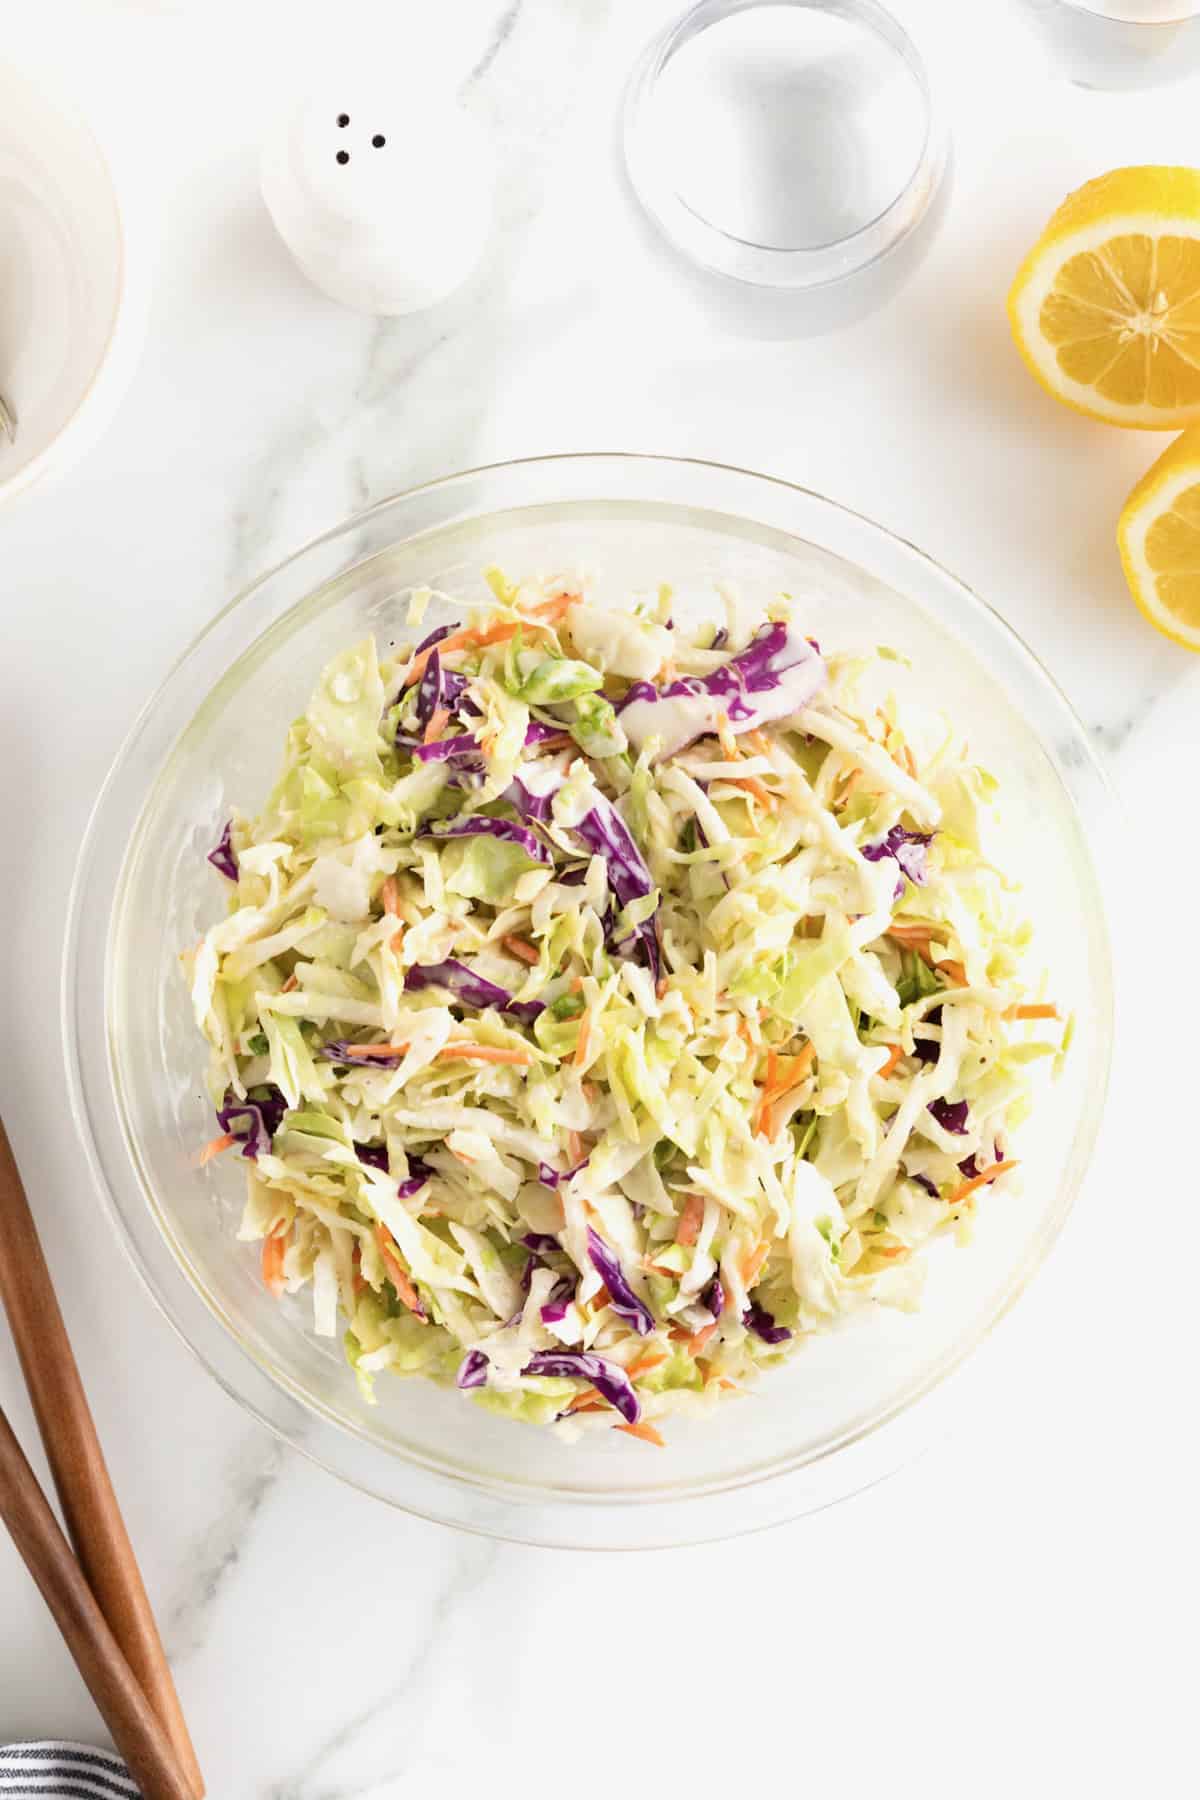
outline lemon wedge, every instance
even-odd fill
[[[1119,169],[1093,180],[1071,194],[1057,210],[1019,270],[1008,297],[1009,318],[1016,344],[1034,376],[1051,394],[1091,416],[1125,427],[1173,430],[1200,420],[1200,169],[1148,166]]]
[[[1155,463],[1130,494],[1118,523],[1118,543],[1128,583],[1141,612],[1161,631],[1192,650],[1200,651],[1200,426],[1183,433]]]

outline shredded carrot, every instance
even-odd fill
[[[380,891],[381,902],[385,912],[392,915],[398,915],[400,909],[398,884],[394,875],[390,875],[385,880]]]
[[[583,980],[582,976],[578,976],[573,979],[567,992],[573,995],[582,992],[583,988]]]
[[[905,1053],[901,1045],[888,1045],[889,1053],[888,1060],[876,1072],[877,1076],[881,1078],[888,1076],[902,1059]]]
[[[405,932],[405,927],[402,923],[389,939],[389,947],[393,952],[397,954],[401,951],[403,944]]]
[[[673,1328],[669,1334],[673,1340],[679,1343],[694,1356],[698,1356],[718,1329],[718,1323],[714,1321],[694,1333],[690,1333],[678,1328]]]
[[[579,1032],[573,1060],[575,1068],[582,1068],[587,1062],[591,1033],[592,1012],[586,1009],[579,1020]]]
[[[906,743],[901,749],[901,759],[909,775],[915,780],[917,776],[917,770],[914,758],[910,747]]]
[[[387,1274],[401,1301],[422,1323],[426,1322],[420,1299],[408,1273],[399,1261],[395,1251],[394,1241],[385,1226],[377,1225],[375,1229],[376,1239]]]
[[[508,639],[515,635],[520,627],[516,622],[504,622],[485,628],[463,628],[412,658],[405,675],[404,685],[409,686],[420,679],[435,648],[443,656],[453,651],[464,648],[482,648]]]
[[[952,958],[935,963],[935,968],[944,973],[956,986],[968,986],[966,973],[963,963]]]
[[[433,712],[426,726],[423,736],[423,743],[429,744],[439,740],[450,716],[449,710],[445,707],[438,707]]]
[[[531,966],[536,965],[539,960],[539,954],[535,947],[526,940],[514,935],[508,935],[501,939],[503,946],[517,959]]]
[[[563,1410],[568,1413],[588,1413],[608,1410],[608,1404],[597,1395],[596,1390],[592,1389],[584,1392],[568,1403]]]
[[[1045,1003],[1025,1004],[1011,1006],[1004,1011],[1003,1018],[1010,1020],[1034,1020],[1057,1019],[1059,1015],[1056,1005]]]
[[[757,753],[763,756],[769,756],[770,746],[763,732],[758,728],[742,734],[745,739]]]
[[[202,1167],[229,1148],[237,1141],[231,1133],[224,1133],[214,1138],[204,1145],[195,1158],[196,1166]]]
[[[297,977],[294,970],[288,977],[280,989],[280,993],[287,993],[295,990],[299,985]]]
[[[777,797],[769,791],[757,777],[750,776],[746,777],[723,777],[724,782],[747,792],[754,798],[768,811],[776,811],[778,804]]]
[[[885,1247],[876,1247],[875,1252],[878,1256],[889,1259],[894,1259],[904,1257],[911,1253],[905,1246]]]
[[[662,1000],[668,991],[669,984],[666,977],[661,977],[656,984],[655,991],[657,1000]]]
[[[948,1204],[956,1207],[980,1187],[991,1182],[1001,1175],[1017,1167],[1016,1159],[997,1163],[965,1182],[948,1197]]]
[[[907,947],[914,947],[928,943],[936,934],[936,928],[929,924],[914,922],[892,921],[887,930],[886,934]]]
[[[730,760],[741,760],[741,753],[731,731],[727,712],[722,709],[719,713],[717,719],[717,732],[718,740],[725,755]]]
[[[453,1042],[445,1045],[437,1054],[437,1060],[459,1059],[527,1066],[534,1060],[531,1052],[516,1047],[487,1045],[471,1042]]]
[[[631,1364],[627,1368],[625,1372],[631,1381],[639,1376],[648,1373],[668,1360],[666,1353],[659,1351],[647,1351],[640,1356]]]
[[[658,1274],[673,1282],[678,1282],[680,1278],[678,1270],[646,1260],[643,1264],[643,1268],[648,1272]]]
[[[285,1289],[283,1267],[290,1227],[274,1232],[264,1240],[262,1251],[262,1277],[265,1285],[275,1298],[281,1297]]]
[[[614,1428],[626,1434],[659,1447],[665,1448],[665,1443],[660,1433],[651,1425],[644,1421],[640,1421],[634,1424],[624,1423]]]
[[[568,1134],[568,1151],[572,1166],[580,1162],[583,1157],[583,1142],[579,1133],[572,1129]]]
[[[770,1254],[770,1243],[763,1243],[743,1258],[741,1272],[744,1286],[749,1290],[761,1271]]]
[[[370,1045],[357,1044],[353,1046],[355,1057],[363,1056],[370,1057],[389,1057],[398,1053],[408,1051],[408,1044],[379,1043]]]
[[[737,1384],[726,1378],[719,1378],[717,1384],[720,1388],[730,1391],[737,1391]]]
[[[585,1100],[591,1105],[595,1104],[599,1097],[599,1089],[595,1084],[585,1081],[581,1083],[581,1091]]]
[[[698,1237],[705,1210],[705,1202],[703,1196],[698,1193],[689,1193],[680,1216],[675,1238],[677,1244],[687,1247],[694,1245]]]

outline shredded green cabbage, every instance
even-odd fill
[[[290,727],[282,776],[258,818],[233,817],[227,846],[238,875],[229,911],[183,959],[197,1021],[211,1048],[210,1097],[231,1128],[214,1148],[243,1153],[248,1192],[241,1237],[263,1243],[263,1274],[276,1293],[310,1290],[316,1331],[337,1334],[367,1397],[383,1372],[455,1380],[488,1408],[572,1434],[618,1427],[655,1439],[658,1421],[742,1392],[761,1369],[868,1302],[917,1303],[924,1245],[966,1224],[982,1198],[1011,1183],[1012,1131],[1029,1110],[1032,1065],[1063,1050],[1054,1009],[1029,993],[1028,938],[1012,889],[981,848],[996,785],[943,726],[923,731],[891,700],[871,711],[860,695],[867,659],[818,655],[798,638],[786,600],[740,645],[669,625],[669,589],[652,608],[606,611],[553,583],[515,584],[489,571],[495,601],[447,642],[380,664],[372,639],[348,648],[325,669],[306,713]],[[797,668],[809,691],[787,711]]]

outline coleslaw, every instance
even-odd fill
[[[685,634],[672,620],[670,590],[619,611],[589,602],[583,583],[540,579],[517,586],[490,570],[494,603],[381,662],[371,637],[336,656],[289,734],[282,776],[256,820],[233,814],[209,858],[229,889],[229,910],[183,958],[196,1018],[210,1046],[209,1089],[220,1131],[200,1156],[240,1157],[248,1190],[240,1237],[261,1245],[263,1281],[278,1296],[310,1293],[314,1330],[343,1342],[365,1395],[384,1372],[452,1382],[479,1405],[571,1435],[615,1429],[659,1444],[662,1420],[743,1392],[760,1371],[867,1306],[917,1304],[925,1245],[947,1232],[964,1238],[980,1200],[1014,1184],[1013,1135],[1031,1106],[1031,1065],[1064,1052],[1071,1028],[1026,976],[1030,935],[1011,885],[983,852],[994,784],[948,728],[865,694],[892,653],[824,655],[781,600],[749,629],[729,594],[723,623]],[[418,628],[431,595],[419,589],[408,606]]]

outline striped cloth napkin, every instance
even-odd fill
[[[112,1752],[60,1741],[42,1741],[0,1747],[0,1800],[19,1800],[37,1795],[42,1800],[139,1800],[139,1792],[122,1761]]]

